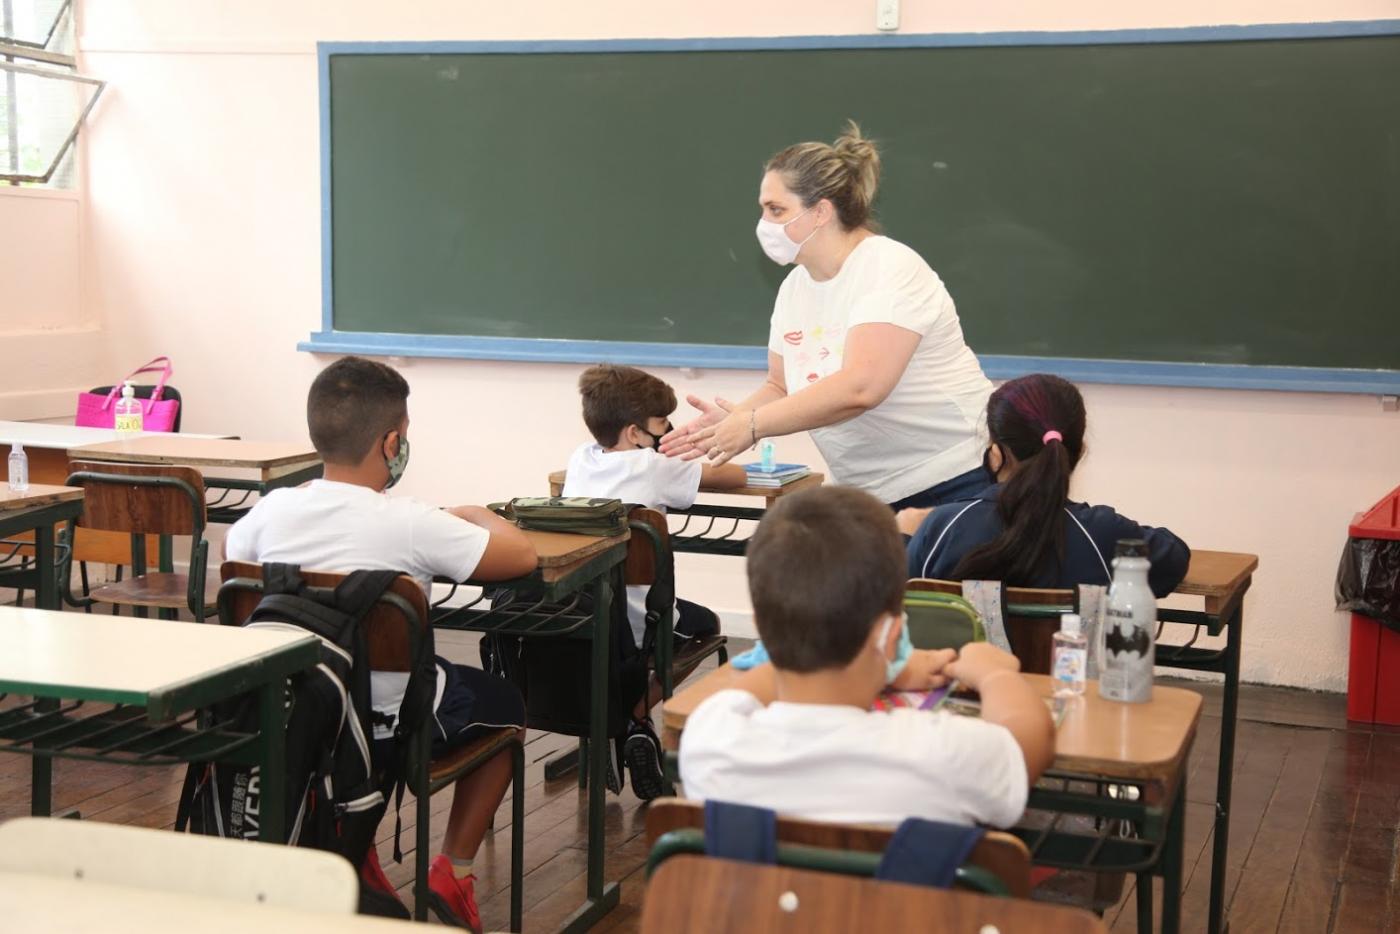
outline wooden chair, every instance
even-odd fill
[[[1028,673],[1049,674],[1054,636],[1058,629],[1061,615],[1078,611],[1079,598],[1076,592],[1068,590],[1003,587],[1003,620],[1012,651],[1021,662],[1022,670]],[[914,578],[906,585],[910,591],[961,595],[963,591],[961,582]]]
[[[654,635],[654,667],[662,687],[663,699],[671,696],[675,685],[695,670],[704,659],[714,654],[722,665],[727,661],[727,638],[722,634],[688,640],[676,653],[673,638],[675,619],[675,583],[674,560],[666,517],[656,510],[638,506],[630,511],[628,519],[632,534],[624,567],[624,581],[628,586],[649,586],[647,603],[648,627]]]
[[[428,905],[427,884],[431,795],[486,764],[503,749],[509,749],[512,757],[511,898],[511,931],[520,931],[523,910],[524,748],[517,729],[510,727],[497,729],[475,742],[448,751],[442,758],[431,758],[431,710],[409,756],[407,783],[416,800],[415,911],[417,920],[425,920]],[[419,646],[419,639],[433,639],[426,594],[412,578],[401,575],[366,617],[366,637],[371,670],[407,672]],[[242,625],[263,598],[261,565],[229,561],[220,566],[223,583],[218,596],[220,620],[225,625]],[[347,575],[302,570],[307,585],[333,590]]]
[[[84,488],[83,515],[63,532],[63,544],[70,550],[62,571],[62,589],[68,604],[85,609],[96,603],[135,607],[137,615],[145,616],[150,608],[157,608],[166,618],[174,618],[177,610],[185,607],[199,621],[212,614],[217,591],[206,582],[208,545],[204,537],[206,522],[203,476],[192,467],[76,462],[66,484]],[[71,596],[72,543],[77,527],[130,534],[133,577],[97,586],[86,598]],[[146,535],[192,537],[188,574],[146,570]]]
[[[351,914],[356,911],[358,886],[355,870],[343,859],[322,851],[80,820],[48,818],[19,818],[0,825],[0,870],[69,879],[97,885],[107,885],[216,898],[302,910]],[[63,906],[52,909],[61,915]]]
[[[849,931],[1006,932],[1036,932],[1040,934],[1105,934],[1104,922],[1085,911],[1013,899],[1003,899],[778,866],[764,866],[688,854],[668,860],[648,881],[640,925],[643,934],[674,934],[734,930],[778,934],[844,934]]]
[[[852,861],[851,871],[861,874],[871,874],[893,835],[893,829],[864,825],[826,823],[779,816],[777,824],[778,842],[802,847],[867,855],[865,859]],[[652,853],[648,865],[653,869],[666,860],[668,853],[658,853],[658,843],[667,836],[669,853],[703,851],[704,808],[702,802],[672,798],[653,801],[646,815],[646,837]],[[1008,832],[988,831],[972,852],[965,864],[998,881],[1008,894],[1017,898],[1028,898],[1030,890],[1030,852],[1022,841]]]

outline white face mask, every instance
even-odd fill
[[[794,262],[801,248],[821,228],[816,228],[800,243],[795,242],[786,234],[786,227],[810,212],[810,208],[784,225],[762,218],[758,221],[756,232],[757,238],[765,254],[774,262],[780,265],[787,265]]]

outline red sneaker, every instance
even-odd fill
[[[430,905],[443,923],[470,930],[475,934],[482,934],[482,926],[474,894],[474,875],[469,875],[459,880],[455,876],[450,859],[445,854],[438,854],[430,863],[428,878]]]
[[[362,886],[361,912],[409,920],[412,915],[397,894],[396,890],[384,872],[380,863],[376,848],[371,844],[360,867],[359,875]]]

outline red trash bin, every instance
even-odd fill
[[[1349,720],[1400,726],[1400,633],[1367,615],[1353,611],[1351,621],[1347,716]],[[1400,486],[1363,514],[1357,514],[1349,528],[1350,538],[1400,542]],[[1387,671],[1392,673],[1388,678],[1381,674]]]

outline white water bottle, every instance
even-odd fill
[[[21,493],[26,492],[29,486],[28,459],[21,443],[15,441],[8,458],[8,484],[11,491]]]
[[[115,404],[114,425],[119,435],[130,435],[140,433],[143,429],[143,412],[140,400],[135,398],[133,385],[128,381],[123,384],[120,397]]]
[[[1148,582],[1149,563],[1146,542],[1138,538],[1118,541],[1115,551],[1113,580],[1108,593],[1102,624],[1102,648],[1099,685],[1100,696],[1109,700],[1138,703],[1151,701],[1152,697],[1156,601]]]
[[[1087,639],[1082,630],[1081,618],[1076,614],[1064,614],[1061,618],[1061,628],[1053,637],[1053,649],[1052,675],[1055,696],[1077,696],[1085,693],[1087,670]]]

